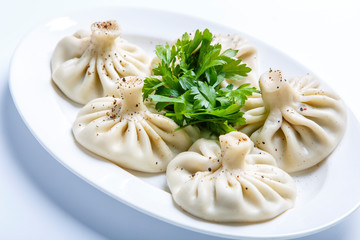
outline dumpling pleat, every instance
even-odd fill
[[[82,83],[82,87],[80,88],[84,90],[79,93],[81,93],[83,98],[88,98],[92,99],[95,98],[100,95],[104,95],[104,91],[103,87],[100,83],[100,80],[97,73],[96,66],[96,58],[92,57],[89,61],[87,69],[85,74],[84,75],[84,80]]]
[[[140,147],[144,152],[145,155],[150,154],[151,154],[152,151],[151,142],[147,133],[143,126],[138,122],[136,122],[137,135],[137,139]]]
[[[153,147],[153,152],[162,159],[170,160],[173,156],[173,153],[163,140],[158,134],[146,121],[142,120],[141,123],[143,127],[148,135]]]
[[[179,149],[181,151],[185,151],[189,149],[191,141],[189,135],[184,132],[176,131],[172,130],[177,128],[178,127],[174,122],[170,123],[169,122],[167,118],[161,115],[157,115],[157,117],[152,117],[148,115],[147,117],[148,123],[159,135],[167,144],[173,148]]]
[[[105,61],[106,63],[106,61],[104,56],[100,55],[97,59],[97,64],[96,66],[100,81],[103,87],[105,93],[112,95],[113,92],[114,94],[115,88],[116,90],[115,83],[116,79],[112,80],[107,72]]]
[[[300,141],[303,139],[310,137],[313,139],[319,140],[325,142],[329,141],[328,140],[328,133],[319,125],[315,122],[310,119],[307,118],[295,111],[294,110],[289,112],[283,111],[283,116],[289,124],[293,126],[293,128],[298,134],[301,138]]]
[[[114,66],[113,57],[112,58],[113,52],[109,52],[109,53],[105,58],[105,69],[108,76],[112,81],[116,81],[120,80],[120,78],[119,74],[116,70],[116,66]]]

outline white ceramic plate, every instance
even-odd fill
[[[185,31],[208,28],[213,32],[232,33],[237,31],[214,23],[187,16],[147,9],[111,7],[83,11],[56,18],[40,26],[24,38],[13,57],[10,76],[10,87],[16,105],[27,126],[42,145],[58,160],[69,169],[97,188],[126,204],[154,217],[185,228],[213,235],[232,238],[287,238],[303,236],[322,230],[335,224],[347,216],[359,206],[360,198],[360,188],[353,185],[360,182],[360,161],[354,152],[360,145],[360,128],[352,113],[348,112],[348,124],[346,133],[341,143],[326,161],[304,173],[293,176],[298,185],[298,195],[296,206],[273,220],[252,224],[220,224],[203,221],[186,213],[175,206],[167,187],[164,174],[143,174],[127,171],[84,150],[76,144],[71,133],[71,127],[80,106],[72,103],[61,94],[51,81],[50,62],[52,52],[60,39],[80,29],[89,29],[92,22],[114,19],[122,26],[124,38],[143,47],[151,56],[155,45],[167,41],[171,42]],[[260,58],[260,70],[265,71],[270,68],[281,69],[288,75],[303,75],[310,71],[280,52],[257,40],[244,35],[258,47]]]

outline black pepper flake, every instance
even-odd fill
[[[125,76],[123,79],[122,77],[122,81],[125,82],[126,82]]]
[[[211,171],[211,168],[209,166],[208,171]]]
[[[262,143],[263,144],[265,144],[264,140]]]

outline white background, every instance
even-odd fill
[[[0,10],[1,29],[0,42],[0,197],[0,239],[186,239],[215,239],[215,238],[184,230],[152,218],[128,207],[105,195],[67,170],[46,152],[26,128],[12,101],[8,86],[11,57],[22,37],[38,25],[56,16],[61,16],[73,11],[91,7],[116,5],[137,6],[167,10],[196,16],[232,27],[255,37],[284,52],[310,69],[328,83],[339,93],[355,114],[360,119],[359,81],[360,57],[360,1],[343,0],[339,1],[267,1],[263,0],[249,1],[218,0],[206,1],[185,0],[177,1],[124,1],[106,0],[102,1],[90,0],[77,0],[48,1],[42,0],[22,1],[18,0],[6,1],[2,0]],[[330,229],[302,239],[360,239],[360,209],[343,221]],[[334,201],[334,205],[342,203]]]

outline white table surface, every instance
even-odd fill
[[[216,239],[212,237],[182,229],[160,221],[134,210],[104,194],[85,182],[65,168],[46,152],[25,126],[14,105],[8,86],[11,57],[22,37],[38,25],[56,16],[64,15],[68,12],[88,7],[120,5],[149,7],[192,15],[224,24],[249,34],[279,49],[305,65],[327,82],[340,94],[360,120],[360,103],[358,91],[360,84],[359,70],[360,66],[360,1],[343,0],[339,1],[267,1],[263,0],[249,1],[216,0],[208,1],[183,0],[179,1],[126,1],[106,0],[102,1],[90,0],[70,0],[54,1],[36,0],[28,1],[22,0],[2,1],[0,12],[1,33],[0,42],[0,200],[0,239],[174,239]],[[347,240],[360,239],[360,209],[341,222],[330,229],[300,239],[342,239]]]

